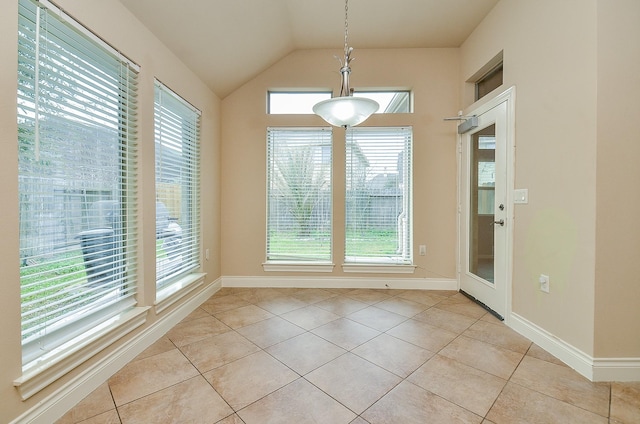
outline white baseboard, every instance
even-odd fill
[[[374,277],[344,277],[338,278],[334,277],[292,276],[223,276],[221,279],[223,287],[280,288],[351,288],[402,289],[441,290],[458,290],[457,280],[442,278],[406,278]]]
[[[519,315],[512,312],[507,322],[510,327],[562,361],[566,364],[591,381],[597,382],[604,381],[640,381],[640,358],[594,358]]]
[[[89,368],[75,377],[32,408],[11,422],[11,424],[50,424],[60,418],[70,409],[98,387],[114,374],[160,338],[174,326],[181,321],[211,296],[221,288],[221,281],[218,279],[181,305],[160,318],[153,324]]]
[[[593,363],[593,377],[592,381],[620,381],[618,382],[640,381],[640,358],[594,358]]]

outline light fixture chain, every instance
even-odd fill
[[[344,43],[344,47],[345,55],[347,55],[348,51],[348,0],[345,0],[345,26]]]
[[[348,127],[358,125],[378,110],[379,104],[375,101],[371,99],[362,97],[354,97],[349,85],[350,63],[353,59],[351,56],[353,49],[348,46],[348,0],[345,0],[345,17],[344,40],[345,57],[343,61],[336,57],[341,65],[340,71],[342,83],[341,84],[340,96],[321,101],[313,106],[313,111],[329,123],[335,126]]]

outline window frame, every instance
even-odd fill
[[[267,114],[272,115],[313,115],[312,107],[318,102],[332,98],[333,94],[331,90],[284,90],[268,90],[266,102]],[[369,89],[364,90],[354,90],[353,96],[368,98],[378,102],[381,107],[375,114],[390,114],[413,113],[413,98],[411,90],[399,90],[387,89],[383,90]],[[273,95],[288,95],[292,96],[291,102],[295,102],[295,96],[303,97],[309,95],[324,95],[323,97],[319,97],[311,102],[306,102],[306,105],[299,110],[292,109],[287,111],[274,111],[272,100]],[[384,95],[395,94],[384,109],[382,109],[383,104],[380,100],[380,95]],[[398,95],[403,95],[399,100],[395,100]],[[386,111],[391,107],[391,111]]]
[[[399,127],[349,127],[345,133],[345,159],[345,244],[343,270],[348,272],[412,273],[415,269],[413,251],[413,162],[412,158],[413,146],[413,128],[409,126]],[[372,138],[369,143],[374,146],[379,141],[384,140],[385,132],[389,133],[388,137],[394,136],[404,140],[402,150],[402,176],[398,175],[396,179],[396,184],[402,184],[402,209],[405,214],[406,224],[402,225],[403,230],[401,236],[397,234],[397,242],[402,252],[401,256],[377,255],[373,254],[364,256],[354,255],[348,246],[352,241],[349,236],[351,219],[349,206],[350,202],[350,183],[353,173],[349,158],[356,157],[349,151],[354,145],[354,135],[360,133],[363,139]],[[363,171],[370,166],[364,151],[361,155],[365,164]],[[367,177],[363,174],[363,184],[367,184]],[[374,183],[372,178],[369,183]],[[356,219],[361,220],[356,214]],[[383,174],[378,174],[376,178]]]
[[[375,114],[392,114],[413,113],[413,98],[411,90],[354,90],[353,95],[355,97],[363,97],[371,99],[378,102],[381,107]],[[381,104],[377,95],[382,95],[389,94],[394,92],[394,96],[384,110],[382,108],[383,104]],[[394,106],[394,99],[401,94],[407,95],[398,101],[396,101]],[[406,105],[406,110],[395,111],[400,107],[405,107],[402,105]],[[385,111],[391,107],[393,111]]]
[[[306,91],[300,90],[269,90],[267,93],[267,114],[272,115],[313,115],[312,106],[321,101],[330,99],[332,96],[332,90],[310,90]],[[295,97],[301,97],[312,95],[316,95],[319,97],[313,100],[313,103],[305,102],[305,107],[298,111],[293,110],[282,112],[274,112],[274,105],[272,96],[287,95],[292,96],[292,101],[295,101]]]
[[[330,272],[333,268],[332,260],[333,252],[333,150],[332,142],[333,132],[332,127],[267,127],[267,149],[266,207],[266,237],[264,271],[273,271]],[[306,257],[301,254],[309,244],[309,239],[295,249],[283,252],[271,251],[273,241],[272,236],[275,232],[273,225],[287,225],[280,220],[283,215],[277,215],[277,224],[273,220],[274,211],[282,211],[276,198],[277,192],[277,181],[281,181],[286,177],[277,178],[277,160],[275,143],[287,141],[288,133],[292,134],[291,139],[301,147],[320,148],[319,152],[313,152],[311,157],[314,162],[314,173],[327,181],[328,188],[318,195],[323,197],[315,200],[322,202],[328,200],[329,204],[320,206],[322,216],[328,213],[329,218],[320,220],[329,224],[322,225],[320,238],[328,237],[328,251],[316,257]],[[286,239],[280,243],[295,244],[297,240],[293,237]],[[311,181],[302,181],[313,186],[319,184],[310,175]],[[322,167],[321,171],[315,168],[318,154]],[[315,204],[311,213],[315,213]],[[303,156],[301,160],[309,157]],[[323,245],[322,241],[318,242]]]
[[[74,182],[85,191],[91,182],[102,184],[111,181],[112,186],[103,185],[112,196],[109,241],[100,241],[92,246],[113,269],[107,274],[99,274],[93,281],[68,267],[67,275],[74,275],[70,281],[38,274],[35,281],[54,282],[66,291],[65,301],[87,295],[88,305],[76,299],[65,311],[66,320],[56,323],[47,319],[45,328],[31,338],[23,337],[22,347],[23,361],[22,375],[14,381],[23,400],[28,398],[106,347],[145,322],[147,307],[139,307],[136,300],[139,226],[137,215],[137,76],[139,67],[75,20],[49,2],[20,0],[18,6],[18,123],[20,162],[19,178],[40,178],[56,184],[67,197],[75,194]],[[77,244],[82,246],[82,257],[75,252],[73,258],[82,258],[84,269],[95,272],[97,260],[91,258],[84,248],[84,242],[95,238],[95,233],[86,233],[73,243],[67,237],[51,243],[37,242],[35,251],[46,264],[60,262],[54,258],[57,246],[68,249]],[[77,219],[67,203],[55,207],[55,196],[44,196],[38,201],[61,210],[63,227]],[[23,247],[34,248],[28,241],[25,204],[21,202],[21,257]],[[21,269],[21,293],[24,298],[27,281],[23,266],[31,266],[25,256]],[[91,150],[96,162],[83,163],[82,150]],[[89,168],[97,175],[104,173],[102,178],[89,179],[79,170]],[[19,189],[22,198],[36,198],[22,183]],[[83,218],[83,228],[88,228],[90,220],[101,213],[95,211]],[[35,228],[50,225],[35,215]],[[92,138],[84,133],[91,128],[96,132]],[[25,322],[24,302],[21,298],[23,326]],[[98,195],[103,189],[88,188]],[[107,294],[116,290],[120,293],[117,297]],[[40,344],[44,343],[52,343],[44,350]],[[80,284],[78,293],[74,292],[75,284]],[[33,129],[28,129],[29,121],[33,121]],[[116,174],[117,178],[106,177],[111,173]],[[72,149],[76,145],[85,149]],[[107,133],[100,136],[100,129]],[[62,224],[50,224],[57,228]]]
[[[156,277],[157,303],[189,287],[192,283],[201,282],[203,274],[198,272],[202,267],[200,232],[200,136],[201,112],[183,98],[160,81],[156,79],[154,83],[154,123],[156,214]],[[172,171],[172,184],[165,182]],[[170,215],[187,216],[183,221]],[[179,195],[180,201],[175,201],[175,192]],[[181,152],[180,156],[174,155],[177,150]],[[175,264],[178,260],[183,263]]]

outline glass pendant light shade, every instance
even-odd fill
[[[358,125],[364,121],[379,109],[378,103],[371,99],[360,97],[353,97],[349,82],[349,77],[351,72],[350,63],[353,59],[351,55],[353,48],[348,46],[348,0],[345,0],[345,23],[344,46],[344,61],[339,59],[341,66],[340,70],[342,83],[341,85],[340,96],[319,102],[313,106],[313,112],[318,115],[331,125],[346,127]]]
[[[361,123],[378,110],[379,106],[377,102],[371,99],[361,97],[345,96],[341,96],[319,102],[313,106],[313,112],[321,117],[331,125],[344,127],[355,126]]]

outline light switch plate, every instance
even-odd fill
[[[513,198],[514,204],[528,204],[528,189],[515,189]]]

